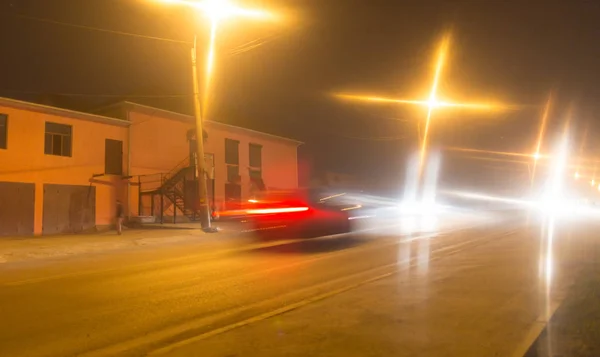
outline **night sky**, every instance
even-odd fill
[[[335,92],[352,92],[417,99],[426,98],[437,44],[444,32],[451,29],[453,39],[449,61],[440,90],[447,98],[459,101],[493,100],[518,105],[520,109],[496,113],[445,112],[435,117],[433,130],[438,144],[508,151],[531,151],[544,101],[553,89],[557,98],[551,118],[550,134],[560,127],[570,107],[579,137],[584,126],[589,124],[593,139],[600,92],[600,1],[442,1],[320,0],[276,1],[243,1],[248,7],[259,6],[278,10],[289,18],[279,23],[229,22],[221,26],[213,100],[209,113],[210,119],[306,141],[303,154],[314,158],[315,167],[382,177],[399,175],[407,154],[417,145],[417,122],[425,116],[423,110],[407,107],[344,102],[330,96]],[[192,113],[189,44],[104,32],[53,23],[58,22],[189,42],[195,31],[203,42],[207,36],[207,20],[184,9],[149,0],[0,0],[0,42],[2,46],[0,73],[0,96],[43,102],[86,111],[99,105],[124,99],[185,113]]]

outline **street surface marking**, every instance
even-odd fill
[[[293,291],[285,295],[295,295],[312,291],[345,281],[380,270],[393,269],[391,272],[387,272],[377,276],[365,279],[357,283],[353,283],[319,295],[304,299],[286,306],[198,335],[155,350],[151,354],[164,353],[179,346],[216,335],[224,332],[278,315],[361,286],[394,275],[403,270],[415,266],[418,257],[413,257],[409,266],[399,270],[397,262],[377,267]],[[203,317],[175,326],[155,332],[150,332],[144,336],[81,354],[83,356],[97,356],[118,355],[134,349],[148,345],[148,341],[164,341],[198,328],[208,325],[207,320],[216,321],[274,302],[275,298],[232,309],[207,317]],[[516,231],[488,234],[482,238],[473,239],[449,246],[433,250],[431,254],[443,252],[454,249],[450,254],[457,253],[464,250],[463,247],[472,243],[486,243],[491,239],[495,239],[512,234]],[[448,255],[431,258],[431,260],[438,260]]]
[[[248,318],[244,320],[212,330],[201,334],[154,350],[147,354],[150,356],[162,355],[183,346],[215,336],[229,331],[283,314],[328,298],[386,278],[394,275],[400,272],[399,268],[388,272],[321,294],[296,302],[274,310]],[[483,238],[475,239],[463,242],[455,245],[442,248],[432,251],[432,253],[439,253],[445,251],[454,250],[447,255],[431,258],[430,261],[435,261],[453,254],[463,251],[461,248],[470,243],[476,242],[485,243],[489,241],[490,236],[497,238],[506,236],[516,233],[514,232],[489,235]],[[415,257],[411,259],[410,268],[414,268],[419,258]],[[379,269],[393,267],[397,268],[397,263],[394,263],[373,269]]]

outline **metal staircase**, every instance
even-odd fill
[[[159,208],[162,202],[161,213],[172,207],[173,209],[174,220],[176,219],[177,211],[181,212],[189,219],[193,221],[199,217],[199,210],[194,206],[195,199],[188,199],[186,205],[186,191],[190,190],[185,188],[188,185],[197,186],[194,176],[195,166],[191,165],[188,157],[166,174],[160,174],[159,184],[152,188],[140,191],[140,197],[150,195],[152,202],[152,211],[154,211],[155,203],[156,198],[160,199]]]

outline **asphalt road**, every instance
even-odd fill
[[[259,244],[240,239],[239,249],[219,252],[198,252],[193,243],[152,249],[93,256],[5,268],[0,273],[0,356],[130,356],[147,355],[192,356],[298,356],[314,355],[345,356],[436,355],[485,356],[522,355],[544,327],[544,323],[560,302],[583,263],[596,256],[595,225],[587,222],[552,224],[512,213],[483,220],[476,215],[457,224],[442,225],[437,233],[410,233],[395,227],[352,235],[279,243]]]

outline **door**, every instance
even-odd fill
[[[94,186],[44,184],[43,219],[43,223],[42,230],[43,234],[78,233],[95,227],[95,205],[96,191]]]
[[[123,142],[118,140],[106,139],[105,142],[105,175],[123,175]]]
[[[0,236],[25,235],[33,235],[34,231],[34,216],[35,194],[35,184],[31,183],[7,182],[0,182]]]

